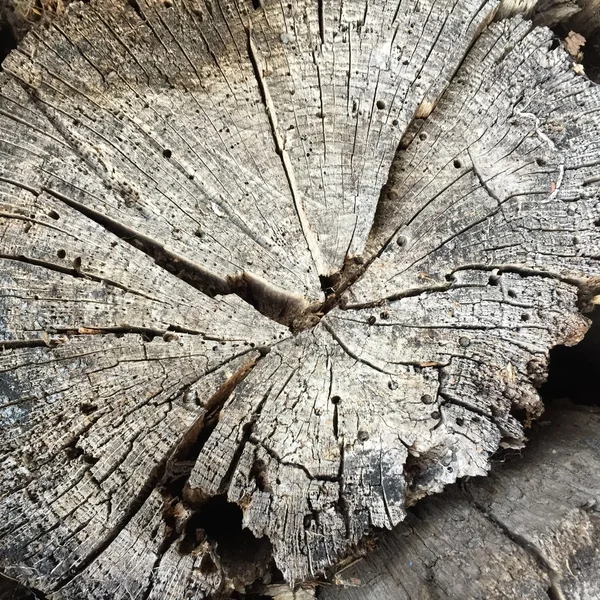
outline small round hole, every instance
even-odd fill
[[[463,164],[461,163],[463,162],[458,159],[455,159],[453,162],[454,167],[458,169],[461,168],[462,168]]]
[[[163,153],[162,151],[163,157],[167,158],[171,158],[172,154],[172,151],[169,149],[163,149]]]
[[[407,241],[406,237],[402,236],[399,236],[396,241],[397,245],[402,248],[406,246],[407,242]]]
[[[422,142],[423,141],[427,140],[428,136],[429,135],[425,132],[419,134],[419,138]]]
[[[374,315],[370,315],[368,319],[368,323],[369,325],[373,325],[375,324],[377,320],[375,316]]]
[[[333,405],[337,405],[339,404],[341,400],[340,396],[339,396],[336,395],[331,397],[331,402]]]
[[[452,273],[450,273],[445,275],[445,280],[448,282],[456,282],[456,276]]]
[[[61,259],[64,259],[66,256],[66,251],[63,249],[59,249],[57,252],[57,257]]]
[[[56,211],[52,210],[48,212],[48,216],[51,218],[55,220],[58,220],[60,217],[58,213]]]
[[[385,109],[386,105],[386,103],[382,100],[378,100],[376,104],[377,108],[380,110],[381,110]]]
[[[511,289],[509,289],[507,293],[510,298],[516,298],[517,296],[517,294],[515,290]]]
[[[432,396],[428,394],[425,394],[421,396],[421,402],[424,404],[432,404],[433,402],[433,398]]]
[[[537,158],[536,161],[535,161],[538,166],[544,166],[547,164],[545,159],[540,157],[541,158]]]
[[[521,320],[525,322],[530,320],[530,315],[526,313],[525,313],[521,315]]]
[[[490,286],[498,286],[499,284],[500,279],[499,276],[495,275],[491,275],[489,278],[488,282]]]

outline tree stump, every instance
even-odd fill
[[[581,75],[550,32],[518,17],[493,23],[497,1],[338,2],[211,0],[98,1],[71,5],[65,15],[32,31],[4,62],[0,82],[0,334],[0,411],[2,423],[0,566],[6,574],[54,598],[178,599],[238,596],[256,582],[314,586],[374,528],[391,528],[404,520],[406,507],[464,476],[484,475],[496,450],[523,446],[525,428],[544,411],[536,389],[546,378],[550,348],[578,343],[589,325],[583,313],[599,300],[600,286],[600,88]]]

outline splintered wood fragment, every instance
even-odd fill
[[[405,519],[407,507],[462,477],[486,474],[497,449],[523,447],[526,427],[544,411],[537,390],[547,375],[550,348],[578,343],[589,326],[584,315],[600,297],[599,89],[574,73],[566,51],[551,46],[551,33],[519,18],[491,24],[499,3],[435,0],[415,3],[293,0],[289,3],[185,0],[71,4],[65,15],[31,32],[4,61],[0,85],[0,470],[0,570],[56,600],[224,598],[262,590],[304,598],[375,528],[392,528]]]

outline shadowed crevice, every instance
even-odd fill
[[[0,572],[0,600],[47,600],[48,598],[43,592],[33,587],[27,587],[16,580]]]
[[[598,374],[600,370],[600,309],[596,308],[590,316],[592,320],[592,324],[588,332],[580,343],[574,346],[557,346],[551,350],[549,373],[547,381],[540,389],[540,394],[546,404],[552,404],[562,399],[568,398],[572,403],[593,406],[600,406],[600,390],[598,384]]]
[[[12,7],[9,5],[8,0],[0,0],[0,64],[11,51],[17,47],[18,41],[11,23],[9,13]]]

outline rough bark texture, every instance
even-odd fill
[[[487,26],[498,7],[494,2],[258,2],[100,2],[71,5],[64,17],[33,31],[2,65],[0,107],[0,291],[2,463],[0,474],[0,565],[8,574],[58,598],[197,598],[242,590],[255,580],[316,581],[374,527],[391,528],[404,519],[406,507],[458,478],[486,474],[495,451],[524,444],[523,428],[544,410],[536,390],[546,377],[549,349],[579,342],[589,324],[581,312],[597,302],[600,283],[599,123],[600,89],[575,73],[564,49],[552,47],[552,34],[518,18]]]
[[[340,586],[328,586],[318,598],[322,600],[436,599],[459,600],[466,598],[542,600],[591,600],[598,597],[600,588],[600,479],[598,469],[598,433],[600,426],[600,412],[596,409],[570,408],[550,411],[521,459],[508,461],[484,480],[474,479],[460,486],[455,485],[440,496],[429,498],[412,510],[408,518],[392,532],[383,536],[376,550],[370,555],[339,573],[334,579]]]

